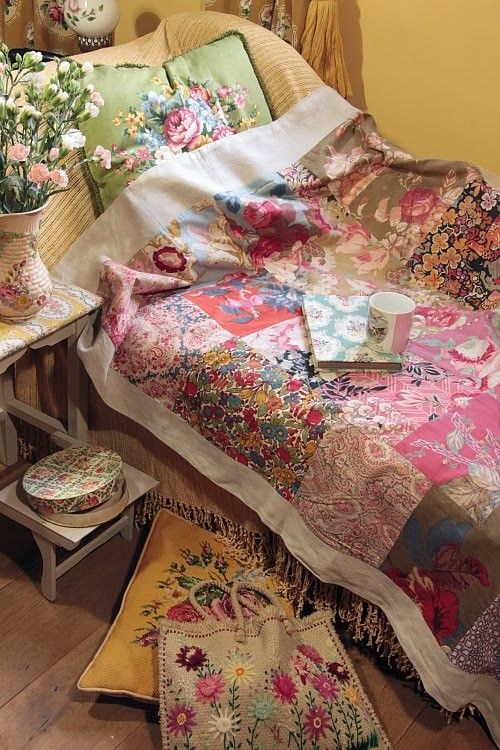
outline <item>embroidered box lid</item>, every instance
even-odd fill
[[[117,489],[121,480],[122,460],[116,452],[93,446],[73,446],[46,457],[28,469],[23,478],[22,485],[30,504],[34,509],[47,513],[75,512],[93,508],[107,501]]]

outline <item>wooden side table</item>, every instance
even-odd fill
[[[87,401],[88,383],[86,373],[77,353],[77,340],[85,327],[92,324],[102,301],[99,297],[75,286],[54,280],[54,291],[50,303],[34,318],[23,323],[7,324],[0,321],[0,457],[5,466],[12,466],[18,459],[17,432],[11,417],[14,416],[46,432],[54,443],[64,448],[77,443],[85,443],[87,438]],[[53,524],[41,518],[24,502],[22,489],[17,479],[0,491],[0,513],[30,529],[41,554],[43,566],[41,589],[44,596],[51,601],[56,599],[56,580],[91,552],[118,533],[130,540],[133,534],[133,503],[141,496],[159,484],[155,479],[124,463],[123,470],[129,494],[129,505],[118,518],[102,527],[70,528]],[[68,414],[67,427],[60,421],[42,411],[21,402],[14,396],[14,364],[29,350],[53,345],[66,340],[68,360],[67,387]],[[57,563],[57,547],[73,552],[61,562]]]

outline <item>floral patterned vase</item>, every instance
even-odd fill
[[[112,45],[112,33],[118,23],[120,14],[117,0],[64,0],[62,5],[66,24],[77,33],[79,46],[82,51],[91,51],[97,48]]]
[[[24,213],[0,214],[0,318],[8,322],[24,321],[36,315],[50,299],[52,288],[52,283],[47,270],[38,253],[37,244],[44,207]]]

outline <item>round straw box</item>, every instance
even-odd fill
[[[118,454],[100,447],[82,446],[73,446],[48,456],[29,468],[23,477],[22,485],[30,505],[37,512],[48,514],[72,513],[84,511],[94,508],[106,502],[117,493],[123,483],[122,460]]]

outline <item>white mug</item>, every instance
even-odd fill
[[[404,351],[410,338],[413,320],[420,319],[420,323],[424,326],[424,319],[420,316],[414,316],[415,304],[412,299],[403,294],[392,292],[379,292],[372,295],[369,301],[367,331],[367,343],[374,351],[399,354]]]

